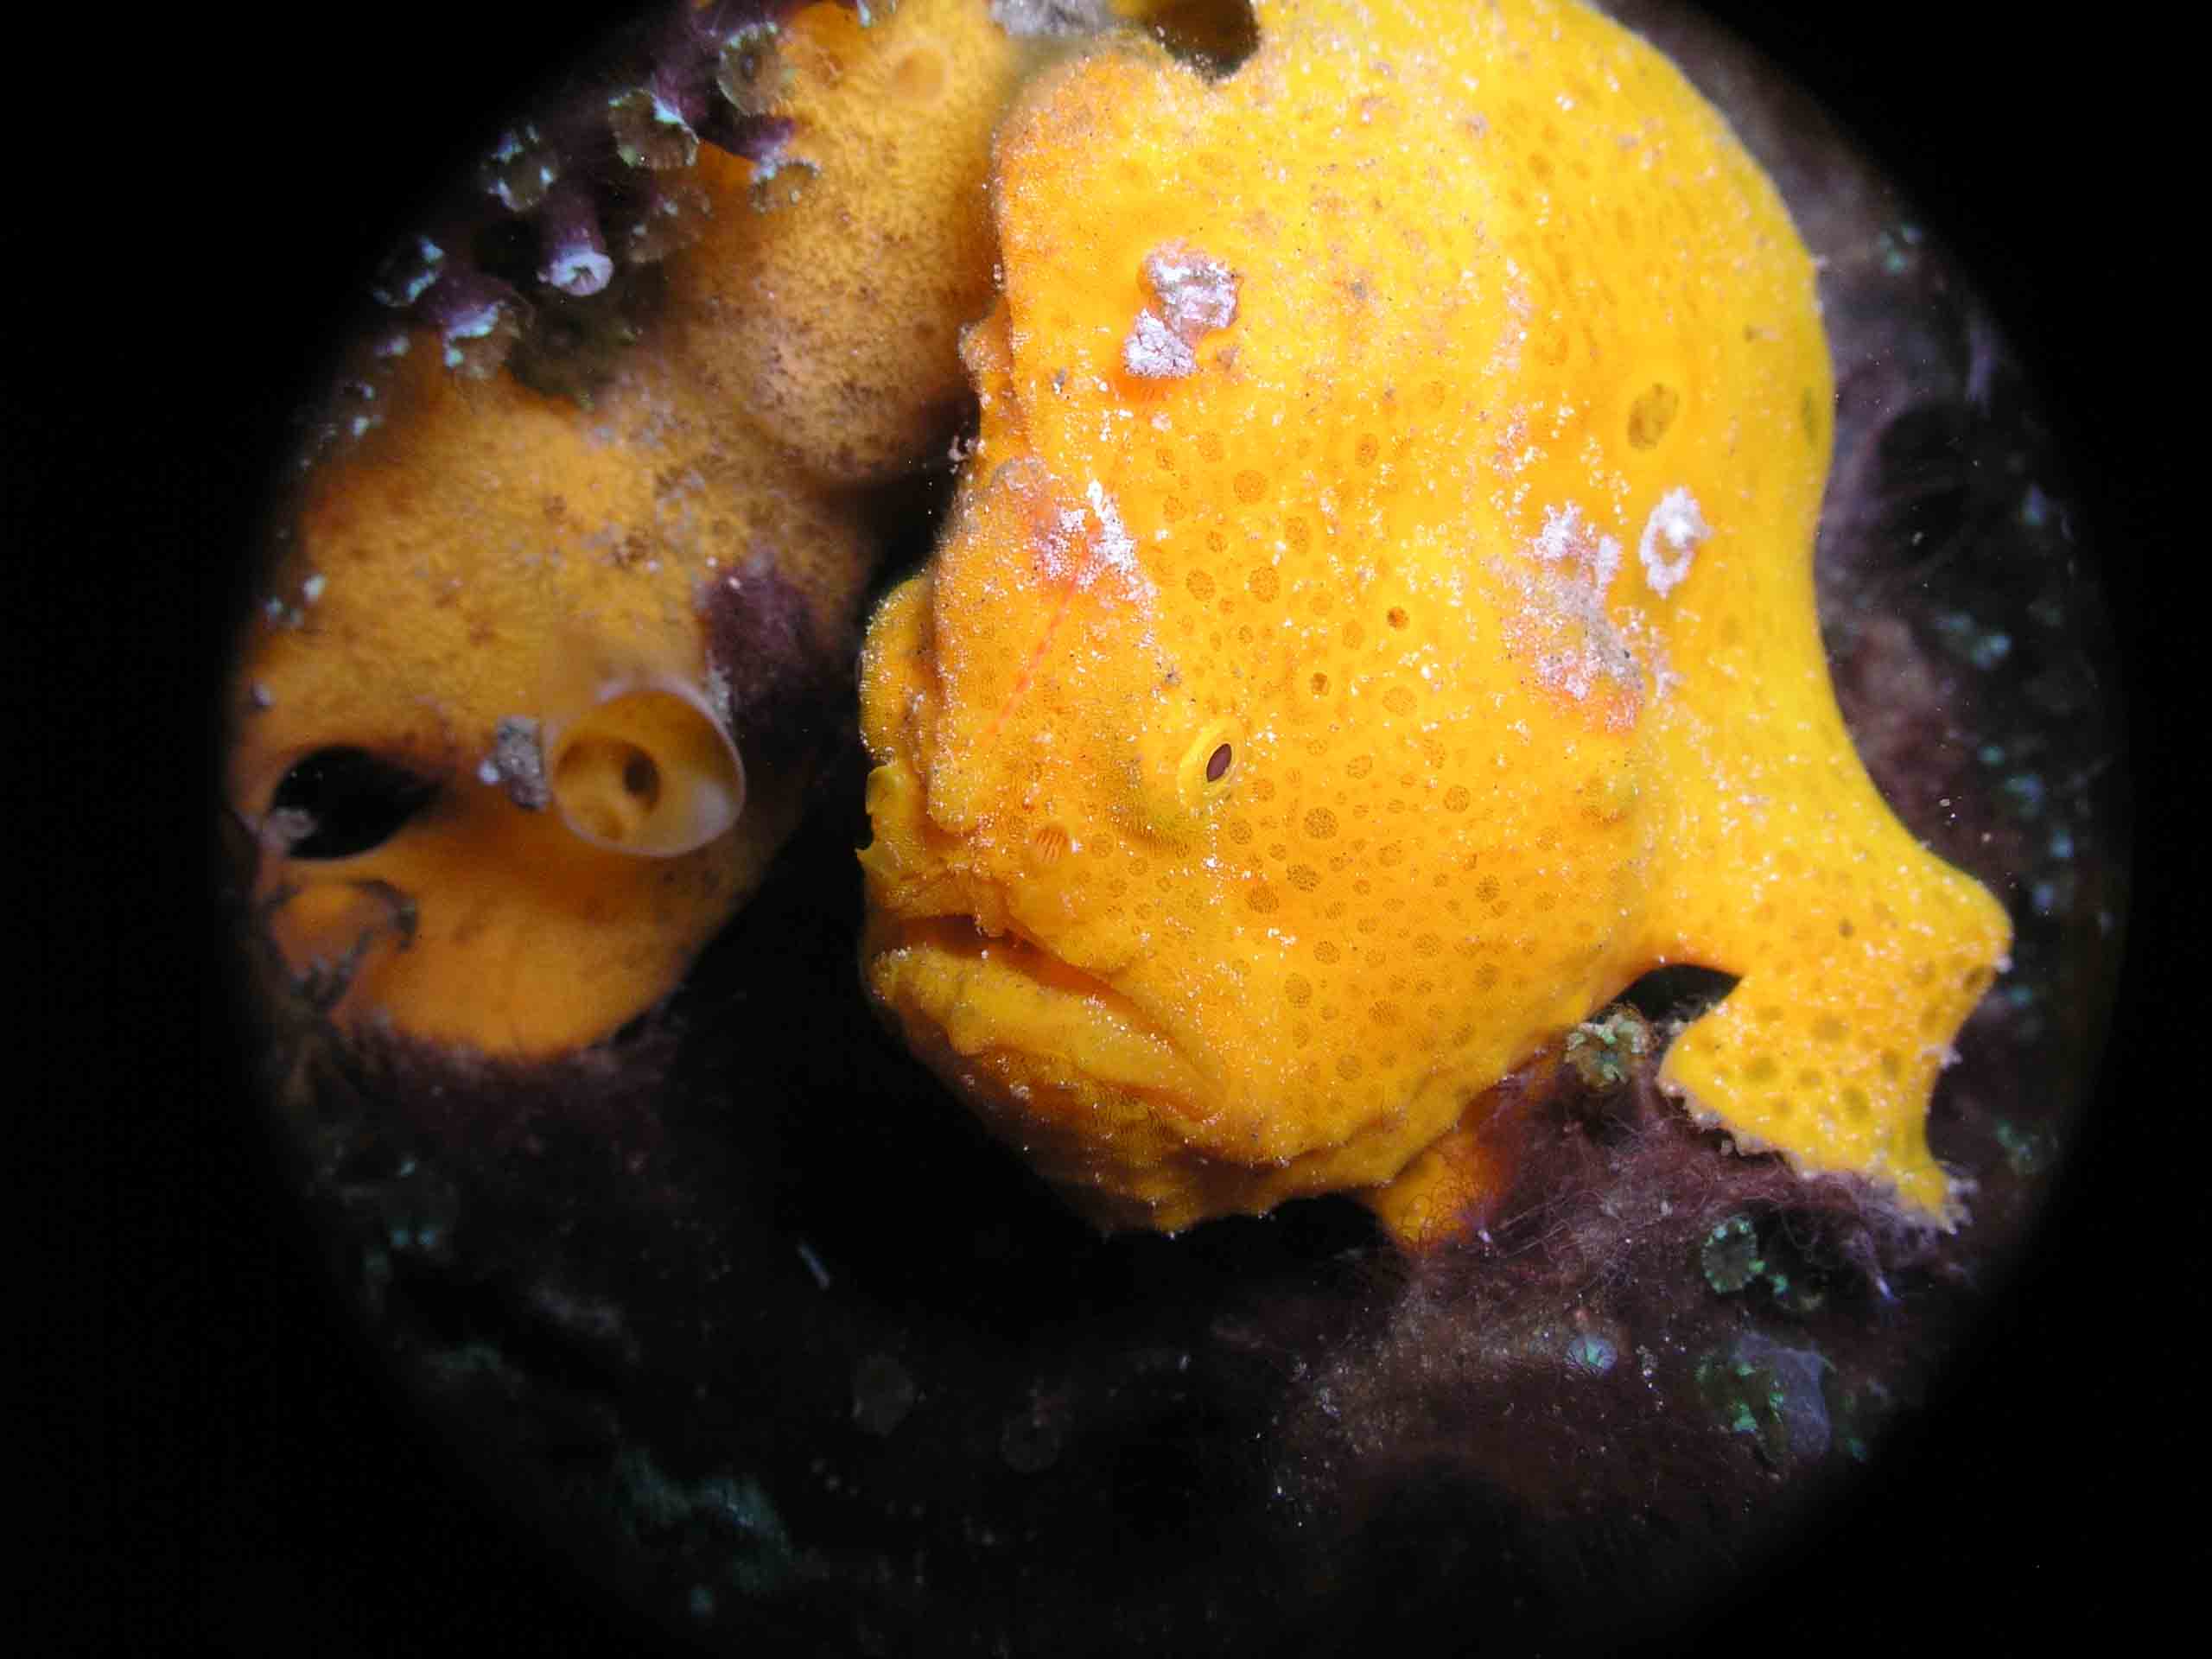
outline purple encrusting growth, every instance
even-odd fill
[[[806,594],[781,573],[772,558],[759,555],[738,570],[719,575],[701,588],[696,603],[706,634],[711,689],[728,711],[731,736],[752,764],[779,765],[793,761],[820,741],[834,688],[847,670],[845,656],[825,647]]]
[[[795,130],[792,121],[770,113],[783,79],[774,46],[782,23],[804,0],[669,0],[629,30],[606,54],[607,69],[565,100],[507,130],[467,179],[387,264],[371,289],[378,302],[441,331],[448,367],[478,378],[497,372],[531,324],[530,291],[537,287],[572,298],[591,298],[616,285],[626,269],[652,264],[694,239],[709,206],[683,176],[705,143],[767,168],[775,166]]]

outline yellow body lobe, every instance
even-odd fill
[[[1573,4],[1262,5],[1261,51],[1213,85],[1145,49],[1107,51],[1052,79],[1001,133],[995,179],[1004,290],[966,346],[984,424],[938,560],[884,605],[863,658],[863,726],[872,753],[868,983],[921,1054],[1091,1216],[1165,1229],[1307,1192],[1358,1189],[1408,1243],[1438,1236],[1501,1177],[1478,1122],[1483,1091],[1654,965],[1691,961],[1742,976],[1665,1061],[1693,1106],[1811,1170],[1857,1171],[1933,1214],[1947,1201],[1921,1125],[1940,1058],[2005,949],[2005,920],[1986,893],[1915,845],[1866,779],[1834,709],[1815,622],[1810,565],[1833,395],[1810,261],[1771,186],[1671,65],[1601,16]]]

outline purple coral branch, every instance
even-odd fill
[[[561,159],[557,145],[549,143],[536,123],[523,123],[505,132],[480,166],[485,189],[511,212],[525,213],[537,207],[559,175]]]
[[[444,345],[446,366],[480,378],[494,372],[503,363],[520,334],[529,308],[514,289],[495,277],[468,267],[449,267],[420,299],[419,310],[423,318],[439,330]]]
[[[614,269],[601,230],[598,207],[588,192],[579,185],[565,181],[547,192],[538,218],[544,260],[537,273],[542,282],[575,297],[586,297],[606,289]]]
[[[622,222],[622,252],[630,265],[650,265],[697,240],[712,210],[702,188],[686,178],[668,181],[652,180],[627,212]]]
[[[596,79],[508,127],[466,183],[380,270],[372,290],[378,301],[440,331],[448,366],[472,375],[489,374],[503,363],[531,315],[518,289],[476,266],[481,258],[520,284],[533,280],[572,298],[605,292],[624,267],[649,264],[695,239],[710,204],[685,175],[704,142],[763,168],[782,162],[796,124],[771,112],[779,85],[772,52],[776,32],[804,0],[670,0],[657,14],[633,29]],[[517,219],[531,220],[537,260],[522,265],[485,233]],[[844,0],[867,20],[862,0]]]
[[[610,95],[608,104],[617,148],[626,162],[659,169],[690,163],[701,137],[748,159],[761,141],[747,130],[765,118],[773,86],[761,86],[753,59],[800,0],[724,0],[723,3],[696,9],[678,3],[654,32],[645,54],[651,67],[639,79]]]
[[[677,73],[658,67],[640,84],[615,92],[607,99],[608,124],[619,156],[629,166],[664,171],[689,168],[696,158],[698,138],[696,128],[707,109],[707,99],[699,86],[686,84]]]

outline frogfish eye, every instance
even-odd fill
[[[1207,720],[1191,736],[1167,740],[1175,745],[1173,773],[1174,798],[1181,813],[1203,812],[1218,802],[1233,772],[1233,762],[1245,735],[1236,720],[1220,717]]]
[[[314,751],[289,768],[276,785],[269,805],[269,817],[276,822],[292,821],[298,831],[287,853],[294,859],[336,860],[370,851],[383,844],[430,804],[439,791],[437,782],[356,747],[328,747]]]
[[[655,857],[674,857],[706,845],[733,828],[741,813],[746,794],[744,767],[738,751],[702,693],[679,681],[612,682],[576,716],[551,728],[545,745],[547,776],[554,804],[570,830],[589,842],[612,850]]]

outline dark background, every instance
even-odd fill
[[[612,1611],[469,1487],[389,1390],[312,1266],[311,1244],[245,1113],[207,877],[214,688],[248,537],[329,306],[405,219],[411,188],[488,134],[477,122],[565,55],[580,10],[397,3],[264,24],[203,10],[50,52],[29,76],[53,101],[11,136],[14,281],[1,401],[11,815],[20,832],[13,1029],[29,1040],[10,1096],[4,1167],[19,1179],[9,1425],[46,1549],[25,1614],[58,1620],[66,1650],[408,1651],[483,1643],[594,1651],[614,1641]],[[2172,541],[2164,498],[2185,456],[2200,341],[2177,308],[2187,221],[2153,193],[2156,175],[2194,163],[2164,142],[2181,110],[2145,48],[2073,18],[2063,38],[2017,10],[1879,3],[1841,9],[1723,3],[1713,9],[1819,93],[1908,189],[1989,296],[2069,434],[2094,548],[2119,619],[2137,739],[2138,891],[2108,1083],[2059,1194],[2041,1252],[1998,1306],[1984,1344],[1859,1511],[1726,1611],[1726,1632],[1779,1649],[2015,1638],[2072,1611],[2117,1637],[2181,1597],[2195,1512],[2170,1531],[2168,1493],[2202,1477],[2188,1363],[2204,1319],[2193,1114],[2203,1090],[2194,978],[2169,976],[2191,921],[2181,759],[2190,751],[2165,628],[2197,602],[2199,547]],[[251,1540],[251,1571],[207,1560],[211,1540]]]

